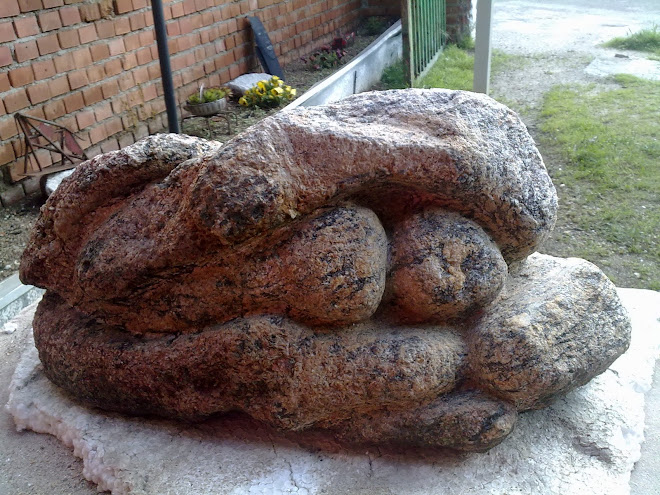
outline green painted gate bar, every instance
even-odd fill
[[[407,81],[412,86],[424,75],[437,59],[445,42],[446,34],[446,0],[402,0],[401,11],[402,11],[403,49]]]

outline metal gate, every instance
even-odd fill
[[[446,0],[402,0],[401,10],[402,18],[403,51],[407,82],[412,86],[424,75],[437,59],[441,52],[446,39]]]

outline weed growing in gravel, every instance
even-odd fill
[[[657,111],[660,106],[660,83],[642,80],[630,75],[617,75],[613,79],[621,88],[607,91],[598,91],[596,86],[556,87],[546,95],[542,112],[542,139],[545,145],[557,148],[570,165],[555,173],[554,181],[571,187],[572,219],[582,230],[594,232],[598,238],[610,244],[608,250],[629,256],[627,262],[629,271],[647,279],[641,282],[644,287],[660,290],[660,202],[658,196],[660,189],[660,122]],[[639,264],[646,258],[650,263]]]
[[[603,46],[624,49],[639,51],[649,52],[660,56],[660,29],[656,24],[651,28],[642,30],[635,33],[631,33],[624,37],[617,37],[603,44]]]

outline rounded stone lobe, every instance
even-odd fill
[[[463,451],[480,452],[486,451],[503,441],[513,429],[517,420],[517,412],[511,404],[488,396],[478,391],[449,392],[430,403],[414,409],[403,411],[381,411],[378,417],[366,414],[353,418],[333,429],[340,438],[358,443],[389,443],[420,447],[445,447]]]
[[[221,412],[239,410],[279,428],[301,430],[317,424],[329,427],[353,416],[371,411],[376,415],[384,407],[400,410],[414,408],[454,389],[461,379],[465,358],[465,346],[458,334],[446,328],[400,328],[370,322],[328,332],[316,332],[282,317],[262,316],[238,319],[220,326],[200,328],[194,333],[182,335],[134,335],[86,316],[50,293],[45,295],[34,319],[35,340],[46,375],[55,383],[90,405],[133,414],[155,414],[172,418],[196,420]]]
[[[440,209],[429,209],[418,214],[414,214],[395,226],[392,238],[391,264],[387,291],[392,314],[409,321],[424,322],[442,322],[464,317],[491,302],[499,292],[507,276],[507,265],[496,245],[478,224],[457,214]]]
[[[203,325],[222,323],[233,318],[256,314],[286,314],[296,321],[314,325],[341,325],[359,322],[371,316],[380,304],[385,285],[388,244],[384,230],[374,213],[364,207],[345,206],[320,209],[305,217],[236,246],[227,247],[218,244],[217,240],[204,238],[188,263],[174,264],[168,268],[166,277],[156,277],[153,273],[139,284],[140,297],[131,301],[131,312],[116,302],[127,288],[114,282],[118,274],[130,272],[132,265],[117,266],[118,254],[127,248],[122,245],[122,236],[112,236],[115,229],[100,229],[84,248],[78,266],[87,263],[88,268],[81,276],[81,284],[86,290],[79,293],[74,303],[79,310],[102,317],[109,324],[122,325],[134,333],[185,331],[193,331]],[[120,214],[112,220],[115,225],[127,226]]]
[[[294,232],[285,245],[278,247],[265,263],[256,263],[246,276],[246,292],[243,305],[245,312],[250,314],[267,312],[269,300],[279,299],[286,304],[284,310],[293,320],[315,326],[322,325],[338,326],[366,320],[374,313],[380,304],[385,287],[388,247],[387,237],[376,215],[368,209],[359,207],[338,207],[323,211]],[[276,290],[271,286],[278,281],[280,286]]]
[[[480,388],[497,397],[511,402],[521,411],[545,407],[558,396],[585,383],[608,368],[614,360],[626,350],[630,341],[630,322],[612,283],[596,266],[584,260],[573,258],[565,259],[536,254],[526,259],[511,273],[501,294],[486,310],[474,328],[466,333],[470,366],[469,376]]]

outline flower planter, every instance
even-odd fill
[[[188,103],[183,107],[192,114],[196,116],[207,116],[214,115],[226,109],[227,105],[227,101],[225,97],[221,99],[210,102],[197,104],[192,104]]]

